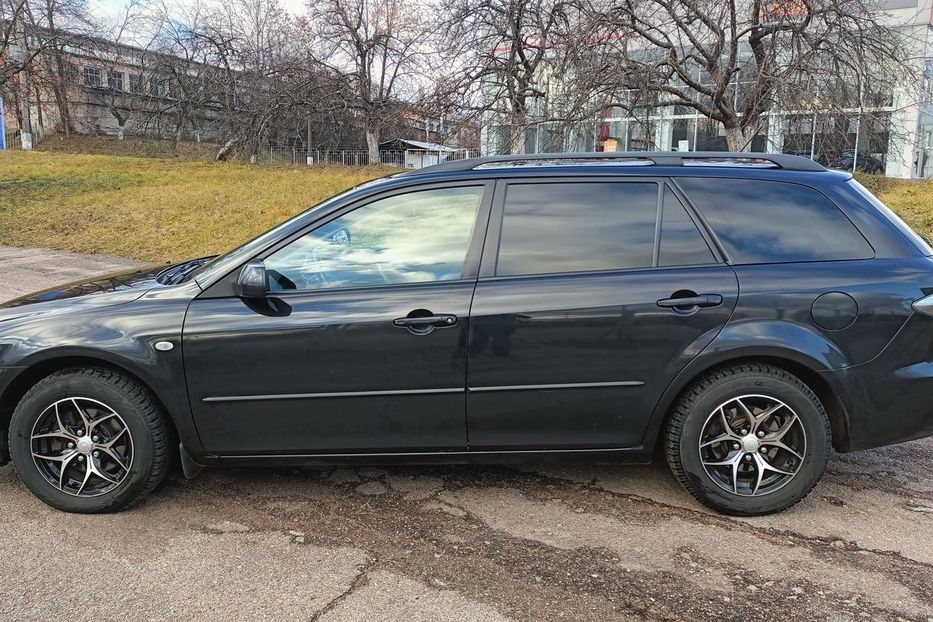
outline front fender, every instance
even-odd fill
[[[149,387],[167,410],[177,429],[182,442],[194,453],[202,452],[202,446],[194,426],[187,395],[182,354],[181,339],[184,317],[191,297],[165,294],[148,294],[131,303],[61,315],[38,316],[6,328],[0,339],[0,366],[9,369],[0,379],[0,396],[19,379],[34,381],[36,370],[52,370],[78,362],[83,365],[97,362],[122,369],[135,376]],[[176,346],[168,351],[156,350],[155,342],[167,341]]]

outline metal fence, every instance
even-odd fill
[[[379,162],[371,162],[368,151],[364,150],[306,150],[295,147],[268,146],[260,149],[257,159],[258,163],[285,166],[329,164],[351,166],[366,166],[372,164],[378,164],[410,169],[415,169],[443,162],[463,159],[479,156],[478,150],[465,149],[453,151],[417,150],[393,151],[380,151]]]
[[[22,150],[21,130],[17,128],[6,129],[4,133],[4,148],[7,150]],[[40,127],[35,129],[32,133],[32,143],[33,147],[39,144],[45,137],[44,129]]]

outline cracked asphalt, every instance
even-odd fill
[[[317,620],[477,621],[522,620],[832,620],[933,621],[933,441],[927,440],[832,458],[825,479],[806,500],[784,514],[752,519],[727,518],[703,508],[677,486],[663,464],[644,467],[557,463],[514,466],[433,466],[239,470],[208,470],[190,482],[175,475],[146,504],[125,513],[100,516],[67,515],[48,508],[29,494],[9,466],[0,469],[0,620]],[[0,299],[123,263],[118,259],[0,248]]]

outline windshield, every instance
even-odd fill
[[[325,209],[349,194],[382,183],[396,175],[392,175],[362,183],[323,201],[247,242],[227,253],[216,257],[192,273],[188,277],[201,281],[214,275],[215,273],[228,270],[243,258],[252,256],[258,253],[275,240],[279,238],[281,233],[291,228],[299,221],[303,219],[313,212]]]

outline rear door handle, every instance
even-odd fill
[[[694,296],[662,299],[657,301],[658,307],[671,308],[715,307],[722,304],[723,300],[722,296],[718,294],[706,294]]]

